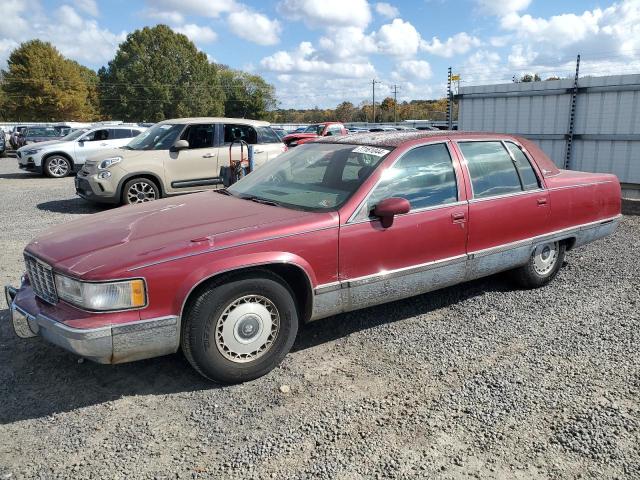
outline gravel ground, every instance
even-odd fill
[[[303,328],[292,353],[268,376],[247,384],[230,387],[211,386],[194,373],[181,354],[119,366],[105,366],[82,361],[37,339],[19,341],[10,330],[6,308],[0,310],[0,480],[18,478],[349,478],[640,478],[640,357],[638,353],[640,290],[637,255],[640,250],[640,217],[626,217],[613,237],[569,253],[565,267],[551,285],[534,291],[515,290],[504,276],[491,277],[404,301],[330,318]],[[22,271],[21,249],[43,228],[98,211],[74,196],[72,179],[50,180],[18,172],[13,159],[0,159],[0,211],[1,283],[16,283]]]

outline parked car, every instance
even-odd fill
[[[277,134],[281,141],[287,134],[287,133],[283,128],[279,127],[272,127],[273,131]]]
[[[223,179],[220,173],[220,167],[230,165],[230,160],[239,160],[243,149],[243,158],[247,158],[247,148],[242,147],[240,142],[254,146],[254,167],[257,168],[284,152],[286,148],[269,123],[244,119],[218,118],[185,118],[164,121],[156,125],[122,149],[110,151],[90,159],[76,177],[76,191],[78,195],[92,202],[118,204],[141,203],[171,195],[189,193],[206,189],[222,187]]]
[[[109,150],[126,145],[135,137],[145,130],[143,127],[136,127],[115,125],[107,127],[81,128],[72,132],[61,139],[24,146],[17,150],[18,165],[20,169],[39,173],[54,178],[61,178],[79,170],[84,164],[87,158],[104,150]]]
[[[302,132],[289,134],[284,137],[283,141],[288,148],[292,148],[324,136],[338,136],[347,135],[348,132],[342,123],[336,122],[321,122],[323,123],[314,124],[307,126]]]
[[[420,126],[416,127],[417,130],[430,131],[436,131],[440,130],[440,129],[434,126],[432,126],[428,125],[430,126]]]
[[[526,288],[549,284],[562,266],[565,252],[613,233],[620,220],[620,184],[614,175],[559,170],[535,144],[517,136],[460,132],[397,132],[325,138],[286,152],[227,189],[110,210],[53,228],[37,237],[25,249],[26,273],[19,288],[6,288],[14,331],[23,338],[37,335],[83,357],[103,363],[120,363],[182,351],[197,371],[211,380],[227,383],[242,382],[266,374],[282,360],[292,346],[301,323],[403,298],[511,269],[515,280]]]
[[[370,132],[369,131],[369,130],[365,128],[359,127],[350,127],[352,128],[348,128],[348,130],[349,134],[362,133]]]
[[[18,125],[13,127],[10,137],[10,144],[13,149],[16,150],[21,147],[25,144],[25,138],[24,134],[28,127],[28,125]]]
[[[373,127],[369,129],[369,132],[379,132],[392,131],[396,131],[398,130],[394,127],[388,126],[379,126],[377,127]]]
[[[63,127],[44,126],[30,126],[24,131],[25,142],[24,140],[25,145],[36,143],[59,140],[64,137],[68,130],[64,133]]]

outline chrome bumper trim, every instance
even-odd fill
[[[14,331],[21,339],[39,336],[49,342],[77,355],[99,363],[110,364],[121,363],[174,353],[179,349],[179,316],[169,316],[91,329],[73,328],[40,313],[34,315],[15,303],[13,295],[10,307],[10,316]],[[4,288],[7,294],[17,292],[15,288]]]

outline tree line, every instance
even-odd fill
[[[155,122],[170,118],[196,116],[220,116],[258,118],[267,118],[276,106],[275,89],[260,76],[232,69],[224,65],[213,63],[185,35],[177,33],[164,24],[133,31],[119,47],[114,58],[96,72],[64,57],[51,43],[35,40],[23,43],[11,52],[7,64],[0,77],[0,118],[6,121],[91,121],[107,119],[141,122]]]

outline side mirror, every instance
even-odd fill
[[[381,222],[383,228],[388,228],[392,226],[395,215],[405,214],[410,211],[410,205],[409,201],[403,198],[396,197],[392,197],[380,201],[375,207],[373,211],[373,215],[380,218]]]
[[[171,148],[170,150],[173,152],[176,152],[184,149],[188,149],[189,147],[189,142],[186,140],[177,140]]]

